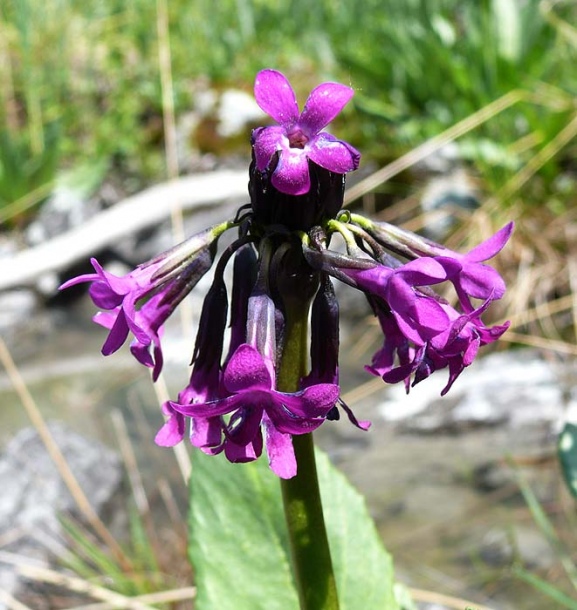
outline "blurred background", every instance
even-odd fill
[[[0,0],[0,321],[4,374],[0,379],[0,445],[7,461],[29,441],[19,436],[31,417],[40,439],[47,420],[67,425],[63,439],[80,434],[121,456],[118,484],[132,535],[125,539],[129,563],[88,532],[95,524],[74,502],[58,511],[73,514],[75,522],[46,528],[73,552],[67,563],[79,578],[127,595],[183,589],[190,584],[185,558],[186,454],[153,447],[152,439],[162,420],[148,378],[124,352],[103,363],[98,353],[104,334],[89,325],[93,309],[82,292],[63,298],[55,289],[62,280],[84,270],[88,254],[65,250],[48,263],[49,243],[70,234],[154,185],[166,183],[143,207],[165,210],[149,221],[126,223],[122,239],[96,240],[94,253],[122,272],[168,246],[174,237],[199,229],[245,202],[250,130],[265,119],[251,96],[254,75],[267,66],[286,73],[302,106],[312,86],[330,79],[354,87],[355,96],[329,130],[363,152],[361,169],[349,179],[347,205],[465,251],[513,219],[517,223],[513,240],[494,262],[510,287],[504,299],[494,306],[487,321],[513,323],[496,350],[466,372],[443,402],[438,397],[441,386],[405,397],[374,383],[361,369],[380,345],[367,308],[343,292],[343,382],[348,403],[376,423],[367,437],[340,424],[319,434],[319,442],[364,494],[396,564],[399,579],[412,588],[418,608],[462,608],[466,598],[474,608],[577,608],[576,504],[563,482],[577,467],[567,456],[559,464],[557,440],[576,401],[577,239],[577,6],[573,1],[515,0],[333,0],[270,2],[259,0],[50,0]],[[199,300],[192,301],[188,317],[167,329],[168,363],[165,382],[172,394],[185,384]],[[213,175],[222,194],[208,208],[199,201],[180,213],[174,203],[177,180]],[[72,608],[71,587],[49,585],[37,574],[26,599],[32,608]],[[18,548],[22,536],[0,522],[0,549],[7,559],[39,554],[38,541]],[[50,548],[50,560],[62,565],[63,552]],[[170,608],[193,607],[175,597]]]

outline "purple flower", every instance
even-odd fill
[[[270,365],[254,347],[248,344],[241,344],[229,361],[223,375],[223,386],[229,395],[219,400],[187,405],[171,403],[173,409],[192,418],[205,418],[230,414],[230,419],[223,429],[225,435],[224,448],[226,456],[232,462],[252,461],[260,455],[264,442],[272,471],[282,478],[292,478],[296,473],[296,463],[292,446],[291,435],[311,432],[321,425],[339,397],[339,387],[334,384],[318,384],[296,393],[277,392],[270,370]]]
[[[332,173],[344,174],[357,168],[360,160],[360,153],[350,145],[321,130],[335,118],[355,93],[351,88],[337,83],[323,83],[312,90],[300,115],[294,91],[285,76],[278,71],[267,69],[258,73],[254,85],[255,98],[259,106],[277,122],[277,126],[257,128],[252,134],[257,168],[261,173],[271,168],[271,162],[278,152],[278,162],[273,171],[271,181],[277,190],[290,195],[301,195],[310,191],[309,160]]]
[[[217,275],[204,301],[193,356],[193,366],[189,383],[178,395],[177,403],[186,405],[205,402],[218,398],[220,390],[220,363],[222,355],[225,329],[227,319],[228,301],[226,287],[221,276]],[[190,421],[190,438],[191,444],[210,454],[218,453],[222,450],[221,441],[221,433],[222,425],[220,417],[198,417]],[[185,431],[185,416],[175,409],[171,402],[166,402],[161,409],[168,418],[155,437],[155,442],[161,446],[174,446],[183,439]]]
[[[473,307],[470,303],[469,297],[486,300],[498,300],[504,295],[506,287],[504,281],[495,269],[482,263],[498,254],[510,238],[515,224],[511,222],[488,239],[477,246],[464,255],[454,252],[448,251],[439,245],[434,254],[436,260],[445,268],[448,278],[454,285],[462,307],[468,311],[473,311]]]
[[[394,317],[383,308],[376,311],[385,336],[384,346],[373,356],[372,365],[364,368],[373,374],[381,376],[386,383],[404,382],[408,392],[410,385],[414,386],[437,370],[449,367],[449,381],[440,394],[445,395],[463,370],[473,362],[480,347],[496,341],[510,327],[508,323],[487,328],[479,318],[491,302],[487,300],[480,308],[468,314],[460,314],[448,304],[442,305],[450,321],[445,330],[424,344],[416,347],[409,342],[397,325]],[[414,376],[412,384],[410,379]]]
[[[376,223],[364,218],[358,217],[365,228],[382,246],[401,253],[409,258],[418,258],[423,257],[434,258],[445,270],[448,280],[454,284],[462,307],[469,312],[475,310],[469,298],[499,300],[505,292],[505,283],[497,271],[483,262],[492,258],[501,251],[512,235],[514,223],[510,222],[488,239],[465,254],[461,254],[411,232],[386,223]]]
[[[399,329],[405,337],[417,345],[422,345],[446,329],[449,321],[448,317],[439,300],[420,290],[418,288],[441,283],[448,278],[444,269],[436,260],[424,257],[410,262],[396,269],[377,264],[369,268],[340,267],[339,271],[356,287],[368,294],[379,297],[387,303]]]
[[[90,259],[96,273],[81,275],[66,282],[61,286],[61,290],[77,284],[87,282],[91,283],[89,293],[95,305],[102,310],[94,316],[94,321],[110,331],[102,349],[103,355],[107,356],[117,351],[124,344],[130,332],[135,337],[131,345],[131,352],[140,363],[153,369],[153,379],[157,379],[163,364],[162,352],[160,339],[163,325],[176,307],[210,268],[215,257],[211,245],[229,225],[224,223],[192,237],[174,248],[139,266],[125,276],[120,277],[105,271],[95,258]]]

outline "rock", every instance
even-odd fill
[[[541,357],[537,351],[529,349],[519,349],[490,355],[479,359],[463,373],[445,397],[440,397],[440,393],[446,382],[447,371],[439,371],[410,390],[408,398],[400,384],[391,388],[379,410],[384,419],[401,421],[401,430],[412,433],[460,433],[476,428],[504,425],[516,430],[520,430],[545,436],[554,434],[556,425],[563,416],[565,408],[564,390],[560,378],[560,371]]]
[[[34,292],[23,288],[8,291],[4,293],[0,293],[0,330],[3,334],[10,329],[30,321],[34,312],[38,305],[38,299]]]
[[[42,206],[33,222],[27,227],[25,236],[29,246],[35,246],[78,226],[97,214],[101,210],[101,206],[97,198],[87,199],[81,190],[65,186],[59,186]]]
[[[0,460],[0,539],[13,539],[10,543],[3,546],[3,550],[47,563],[53,555],[54,548],[62,544],[62,528],[59,519],[64,516],[72,516],[82,522],[82,516],[35,429],[27,428],[18,433],[8,444]],[[92,507],[103,520],[112,514],[119,518],[123,513],[123,507],[118,504],[122,479],[122,466],[116,453],[93,440],[89,440],[59,424],[50,424],[49,429]],[[0,587],[17,596],[24,586],[11,566],[0,563]],[[0,602],[0,610],[5,609]]]

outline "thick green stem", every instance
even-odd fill
[[[292,437],[297,463],[297,475],[291,479],[281,480],[284,509],[288,528],[294,574],[298,590],[301,610],[338,610],[339,606],[336,585],[325,526],[315,461],[312,433]],[[298,390],[301,378],[306,374],[307,358],[308,303],[287,308],[287,318],[285,322],[285,343],[277,381],[279,390],[290,392]]]

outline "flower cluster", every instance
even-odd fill
[[[502,298],[506,286],[495,270],[484,263],[502,249],[512,233],[512,223],[463,256],[408,231],[342,210],[345,174],[357,168],[361,156],[352,146],[321,130],[336,117],[354,93],[348,86],[326,82],[312,91],[300,115],[294,92],[284,75],[270,69],[258,73],[254,90],[257,102],[278,124],[253,131],[249,189],[251,204],[242,207],[236,217],[206,230],[121,277],[110,274],[93,259],[94,272],[68,281],[63,288],[87,281],[94,304],[101,310],[93,319],[110,331],[102,349],[105,356],[117,351],[130,335],[132,354],[158,378],[163,365],[161,341],[163,323],[214,264],[219,236],[234,227],[239,237],[221,254],[214,271],[214,279],[202,308],[189,383],[174,400],[162,405],[166,420],[156,437],[156,443],[168,447],[181,441],[187,433],[192,444],[208,454],[224,453],[231,462],[250,462],[266,451],[271,468],[279,477],[290,478],[297,473],[291,436],[312,432],[328,419],[338,419],[341,407],[354,425],[367,430],[370,422],[358,421],[340,397],[338,365],[339,313],[332,277],[364,292],[382,328],[385,341],[366,369],[389,383],[404,382],[408,389],[439,369],[448,368],[449,378],[443,394],[447,392],[465,367],[471,364],[481,346],[496,341],[508,325],[487,327],[481,317],[492,301]],[[282,367],[290,347],[289,331],[297,311],[305,318],[312,302],[309,367],[292,386],[282,381]],[[453,306],[432,289],[448,282],[454,286],[457,304]],[[233,279],[230,305],[223,272],[232,259]],[[340,235],[346,245],[346,254],[329,248],[334,234]],[[230,337],[225,347],[225,327],[230,323]]]

